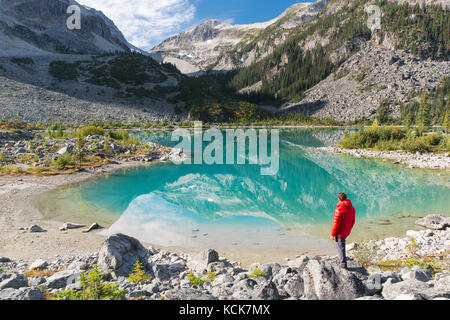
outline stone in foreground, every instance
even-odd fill
[[[128,277],[133,270],[137,260],[146,268],[148,263],[149,253],[147,249],[136,239],[123,234],[114,234],[105,240],[99,253],[98,264],[101,269],[105,272],[110,273],[115,277],[123,276]]]
[[[416,221],[415,224],[424,227],[428,229],[439,230],[444,230],[448,227],[450,227],[450,217],[445,217],[441,215],[433,214],[425,217]]]
[[[311,300],[351,300],[356,299],[365,295],[366,289],[362,281],[356,275],[351,272],[331,263],[317,260],[310,260],[303,270],[304,288],[304,294],[306,299]]]

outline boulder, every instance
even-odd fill
[[[424,227],[428,229],[439,230],[444,230],[448,227],[450,226],[450,217],[446,217],[441,215],[433,214],[425,217],[416,221],[415,224]]]
[[[169,281],[171,278],[171,273],[169,269],[169,265],[161,264],[156,264],[151,267],[155,279],[159,280],[160,282]]]
[[[52,289],[59,289],[64,288],[68,285],[75,283],[80,280],[79,279],[81,274],[76,270],[67,270],[59,272],[58,272],[54,274],[46,279],[46,284],[47,288]]]
[[[45,269],[48,265],[48,263],[44,260],[40,259],[35,260],[30,266],[30,270],[41,270]]]
[[[0,257],[0,263],[7,263],[12,262],[12,260],[6,257]]]
[[[267,277],[270,277],[274,275],[281,270],[281,266],[279,264],[275,263],[272,263],[268,264],[263,264],[259,266],[259,270],[265,273]]]
[[[309,260],[309,259],[307,256],[303,255],[293,260],[288,261],[287,264],[288,266],[292,268],[296,268],[298,269],[304,267]]]
[[[37,225],[33,225],[28,228],[29,232],[34,233],[40,232],[44,232],[47,230],[45,230],[39,226]]]
[[[32,277],[28,279],[28,286],[31,287],[36,287],[46,282],[46,279],[43,277]]]
[[[303,271],[302,276],[304,283],[305,298],[309,300],[352,300],[365,295],[366,289],[360,278],[352,272],[341,268],[337,265],[322,261],[313,259],[308,262]]]
[[[293,274],[283,287],[284,291],[291,297],[300,298],[304,293],[304,283],[303,279],[300,275],[296,274]]]
[[[231,291],[233,293],[233,297],[240,300],[250,300],[254,297],[253,291],[257,283],[255,280],[247,278],[239,281],[232,286]]]
[[[446,273],[438,273],[435,275],[434,282],[434,286],[436,290],[450,292],[450,273],[448,272],[444,272]]]
[[[164,297],[168,300],[217,300],[217,298],[216,298],[210,294],[202,292],[202,291],[190,288],[180,288],[178,289],[173,289],[169,290],[164,293]]]
[[[114,234],[105,240],[99,252],[98,263],[99,267],[104,271],[110,273],[115,277],[122,276],[128,277],[135,267],[136,261],[140,261],[144,268],[147,268],[149,253],[147,249],[136,239],[122,234]]]
[[[73,149],[74,149],[74,145],[70,144],[67,144],[67,145],[57,151],[57,154],[60,155],[60,156],[65,154],[66,153],[72,153]]]
[[[401,276],[403,280],[416,280],[424,282],[428,282],[431,278],[432,274],[430,270],[425,270],[421,268],[418,266],[413,266],[411,269],[407,268],[403,268],[401,271]]]
[[[431,287],[426,283],[415,279],[394,283],[393,284],[392,279],[389,279],[383,284],[382,295],[384,298],[389,300],[393,300],[399,297],[405,298],[407,294],[410,298],[413,295],[420,295],[420,297],[423,297],[423,293]]]
[[[277,300],[280,298],[276,285],[271,281],[267,282],[269,283],[263,283],[255,287],[251,297],[252,300]]]
[[[228,274],[218,276],[213,282],[212,285],[215,286],[222,285],[230,283],[232,284],[235,280],[236,279],[232,276]]]
[[[43,291],[39,289],[35,288],[30,288],[24,287],[22,288],[16,289],[12,288],[8,288],[3,290],[0,290],[0,300],[42,300],[43,298]]]
[[[9,277],[3,280],[0,284],[0,290],[3,290],[9,288],[18,289],[22,287],[27,287],[28,285],[28,280],[26,276],[24,274],[14,273]]]
[[[213,272],[217,275],[223,274],[227,273],[227,269],[233,266],[227,261],[225,260],[221,261],[220,261],[209,263],[207,266],[207,271],[209,272]]]
[[[219,256],[218,252],[212,249],[208,249],[204,250],[198,254],[193,256],[187,263],[188,268],[198,272],[202,272],[206,270],[207,270],[209,264],[216,262],[219,262]]]
[[[161,285],[157,282],[154,282],[143,286],[142,289],[153,294],[159,292],[160,286]]]
[[[88,229],[81,230],[83,231],[81,232],[87,233],[93,230],[101,228],[99,224],[95,222],[92,224],[91,225]]]
[[[62,227],[59,228],[60,231],[63,231],[71,229],[75,229],[85,227],[85,225],[72,223],[64,223]]]

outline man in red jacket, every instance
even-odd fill
[[[338,201],[337,208],[334,213],[334,219],[333,226],[331,232],[331,239],[336,241],[340,262],[340,267],[347,269],[346,252],[346,246],[345,242],[346,238],[350,235],[352,229],[355,223],[355,210],[350,200],[347,199],[347,195],[341,191],[338,196]]]

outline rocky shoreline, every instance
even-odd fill
[[[61,292],[82,290],[79,279],[82,272],[98,266],[103,272],[102,284],[114,286],[123,293],[120,299],[135,300],[279,300],[444,300],[450,299],[450,269],[448,265],[438,272],[416,265],[396,271],[384,271],[377,269],[366,268],[353,257],[359,245],[355,243],[348,245],[349,259],[349,270],[340,268],[336,256],[318,256],[314,257],[300,256],[295,259],[287,261],[285,265],[275,263],[263,264],[253,264],[247,269],[242,268],[240,263],[224,259],[214,250],[210,249],[194,254],[175,253],[150,247],[146,248],[137,239],[121,234],[116,234],[106,238],[98,252],[67,256],[59,256],[52,261],[38,259],[31,264],[17,263],[6,257],[0,257],[0,300],[36,300],[61,298]],[[420,257],[441,254],[442,259],[448,263],[450,256],[450,219],[442,216],[429,216],[422,220],[433,229],[418,231],[408,231],[407,236],[408,240],[415,239],[420,247]],[[406,246],[403,238],[390,238],[371,243],[380,251],[387,251],[390,260],[404,257]],[[133,281],[130,274],[134,274],[136,261],[140,261],[143,269],[151,277],[139,282]]]
[[[343,154],[353,156],[359,158],[373,158],[390,160],[395,164],[403,165],[409,168],[444,169],[450,169],[450,154],[448,153],[441,154],[431,153],[403,153],[392,151],[382,151],[359,149],[347,149],[334,146],[330,146],[328,147],[322,147],[314,148],[317,150],[339,154]]]

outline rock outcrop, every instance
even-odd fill
[[[122,234],[115,234],[106,239],[101,249],[100,248],[98,263],[100,268],[116,277],[119,276],[123,276],[127,277],[132,272],[137,261],[146,267],[148,262],[149,254],[148,250],[136,239]]]
[[[253,265],[247,270],[241,268],[239,263],[230,262],[225,259],[217,261],[219,255],[213,250],[206,250],[197,255],[178,254],[153,248],[145,248],[135,239],[121,234],[117,234],[107,238],[99,254],[61,258],[43,265],[42,270],[54,274],[50,276],[35,276],[27,278],[23,273],[28,266],[18,264],[10,259],[2,258],[2,272],[0,276],[0,300],[43,300],[44,293],[55,294],[68,290],[80,290],[79,277],[81,269],[88,270],[98,264],[106,276],[103,281],[126,290],[126,299],[211,300],[277,300],[281,299],[300,300],[411,300],[450,299],[450,273],[448,269],[437,273],[432,277],[430,270],[415,266],[397,271],[377,271],[370,273],[360,264],[350,257],[347,270],[340,268],[337,257],[300,257],[286,266],[275,263]],[[145,283],[132,283],[128,276],[136,260],[141,261],[153,278]],[[199,262],[199,256],[204,267],[223,263],[222,268],[218,268],[219,274],[207,274],[207,270],[197,271],[191,270],[188,266]],[[256,268],[261,272],[255,273]]]

